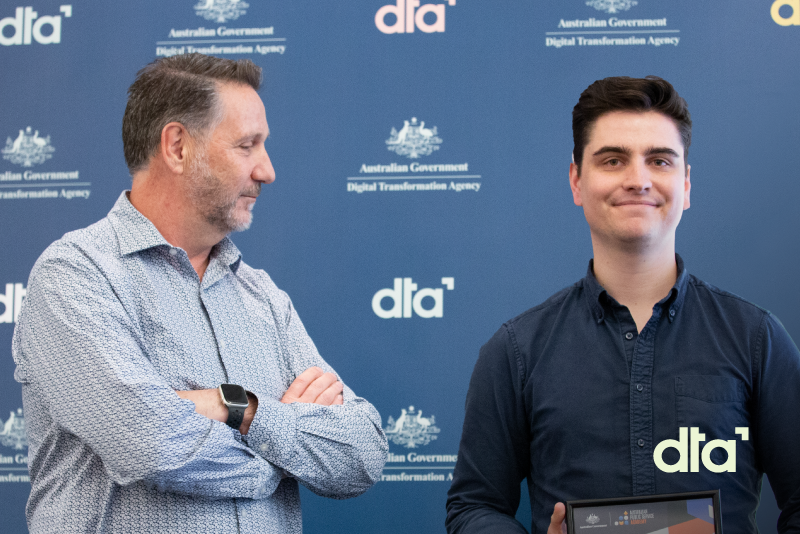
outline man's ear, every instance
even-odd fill
[[[579,168],[577,164],[573,162],[570,165],[569,174],[569,178],[570,186],[572,191],[574,203],[578,206],[582,206],[582,201],[580,187],[580,181]]]
[[[683,209],[685,210],[690,207],[690,193],[691,189],[690,174],[691,166],[687,164],[686,169],[684,188],[684,204]]]
[[[161,133],[160,154],[166,166],[175,174],[183,174],[186,169],[188,161],[188,151],[190,140],[188,132],[183,124],[176,122],[171,122],[164,126]]]

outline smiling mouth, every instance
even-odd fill
[[[622,206],[639,206],[656,207],[659,205],[655,202],[641,201],[621,201],[623,202],[618,202],[614,204],[615,207]]]

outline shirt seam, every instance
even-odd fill
[[[761,376],[761,364],[763,356],[762,352],[763,342],[766,334],[767,320],[769,316],[769,312],[765,312],[762,316],[755,342],[755,348],[753,352],[754,356],[751,363],[751,380],[754,390],[758,390],[752,392],[751,397],[755,399],[756,405],[751,413],[758,414],[757,408],[760,403],[761,386],[760,382]],[[757,441],[759,421],[757,417],[753,417],[749,423],[753,426],[752,435]],[[757,446],[754,443],[754,448]]]
[[[524,365],[513,328],[514,327],[510,324],[505,325],[505,326],[514,354],[515,363],[519,374],[518,380],[520,389],[520,393],[524,390],[526,373],[525,372]]]

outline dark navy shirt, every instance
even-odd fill
[[[767,473],[781,511],[778,532],[800,532],[800,353],[778,320],[771,313],[689,275],[676,255],[679,275],[668,296],[654,306],[652,316],[640,333],[628,309],[618,303],[598,284],[590,265],[587,277],[503,325],[481,350],[468,390],[462,440],[447,504],[447,532],[526,532],[514,518],[519,502],[521,481],[527,477],[534,533],[546,533],[555,502],[574,500],[719,489],[725,534],[757,533],[755,515],[759,502],[762,474]],[[679,440],[680,427],[697,427],[706,438],[697,448],[699,453],[711,440],[735,440],[735,472],[711,472],[700,459],[688,458],[688,472],[665,473],[655,465],[654,450],[662,440]],[[713,464],[726,465],[727,453],[720,447],[709,449]],[[668,466],[679,462],[678,449],[668,447],[661,456]],[[734,432],[747,426],[746,436]]]

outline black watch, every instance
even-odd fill
[[[249,405],[249,401],[246,390],[242,386],[233,384],[221,384],[219,387],[222,403],[228,408],[228,416],[226,424],[232,428],[238,430],[243,422],[244,414],[246,409]]]

